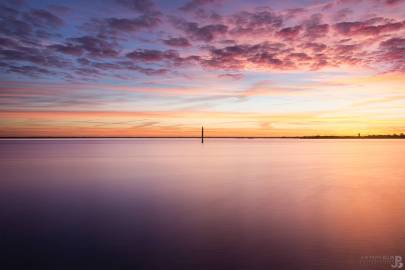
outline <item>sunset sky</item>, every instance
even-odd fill
[[[60,1],[52,0],[2,1],[0,8],[0,136],[198,136],[201,125],[205,127],[207,136],[278,136],[384,134],[405,132],[405,0],[259,0],[255,1],[207,0],[107,0],[93,1],[71,0]]]

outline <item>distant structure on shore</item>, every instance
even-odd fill
[[[368,135],[362,136],[359,132],[357,136],[323,136],[319,135],[313,136],[307,136],[299,137],[297,138],[310,139],[353,139],[357,138],[362,139],[403,139],[405,138],[405,134],[404,133],[396,134],[391,134],[373,135]]]
[[[202,125],[201,132],[201,142],[203,145],[204,141],[204,129]]]

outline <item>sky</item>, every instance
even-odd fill
[[[405,132],[405,0],[259,0],[253,1],[233,0],[103,0],[97,1],[63,0],[0,0],[0,136],[198,136],[202,124],[208,136],[278,136],[388,134]]]

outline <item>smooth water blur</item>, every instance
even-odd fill
[[[206,269],[236,269],[245,270],[268,269],[391,269],[390,265],[366,265],[358,263],[361,256],[405,255],[405,140],[374,140],[208,139],[203,145],[196,139],[167,139],[95,140],[0,140],[0,232],[1,264],[8,269],[15,267],[22,269]]]

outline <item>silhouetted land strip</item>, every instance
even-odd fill
[[[204,136],[204,139],[405,139],[405,134],[401,133],[402,134],[382,135],[377,135],[355,136],[322,136],[318,135],[314,136]],[[0,137],[0,139],[201,139],[201,136],[106,136],[102,137],[92,136],[41,136],[19,137],[7,136],[9,137]]]
[[[376,135],[356,136],[318,136],[320,135],[314,136],[303,136],[299,138],[308,139],[403,139],[405,138],[405,134],[401,133],[402,134],[382,135]]]

